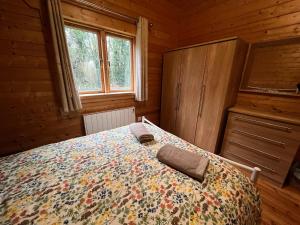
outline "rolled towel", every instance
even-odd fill
[[[137,138],[140,143],[144,143],[149,142],[154,140],[154,136],[149,132],[143,124],[144,123],[132,123],[134,124],[130,124],[129,127],[132,134]]]
[[[157,156],[158,160],[183,173],[197,180],[202,182],[203,181],[206,170],[210,160],[195,153],[193,153],[188,151],[182,150],[172,145],[168,144],[166,145],[165,145],[158,151]]]

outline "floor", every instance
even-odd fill
[[[278,188],[274,186],[268,182],[263,180],[259,180],[257,184],[261,195],[262,203],[262,220],[261,225],[300,225],[300,189],[292,186],[286,186],[282,188]]]

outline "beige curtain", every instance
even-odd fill
[[[136,73],[135,80],[135,90],[136,100],[139,101],[144,101],[148,100],[148,21],[146,18],[140,17],[137,25],[136,46],[136,67],[135,69]]]
[[[50,25],[55,54],[55,59],[57,68],[58,76],[58,84],[62,105],[62,112],[65,113],[78,112],[82,107],[78,91],[77,91],[73,76],[72,71],[71,65],[68,52],[66,40],[64,28],[64,22],[62,14],[61,5],[60,0],[47,0],[48,6]]]

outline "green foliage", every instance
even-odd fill
[[[81,91],[93,90],[97,90],[101,89],[101,82],[100,77],[101,69],[100,71],[99,52],[97,35],[94,33],[75,28],[65,27],[66,36],[68,47],[74,78],[78,88]]]
[[[77,87],[80,91],[101,90],[101,70],[99,56],[98,38],[96,33],[91,32],[72,27],[65,27],[68,49],[72,66],[73,73]],[[113,36],[106,36],[107,45],[108,61],[109,61],[110,87],[113,90],[128,90],[131,85],[131,43],[129,40]]]
[[[110,63],[110,77],[111,89],[116,90],[125,90],[130,88],[131,78],[130,73],[131,75],[131,44],[129,40],[111,36],[107,36],[107,41],[108,59]]]

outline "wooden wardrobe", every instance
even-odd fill
[[[235,103],[236,95],[240,81],[243,65],[247,49],[247,44],[241,40],[236,38],[230,38],[201,44],[169,51],[164,56],[163,75],[162,96],[160,124],[162,128],[204,149],[215,153],[218,149],[219,139],[224,127],[224,121],[226,110]]]

